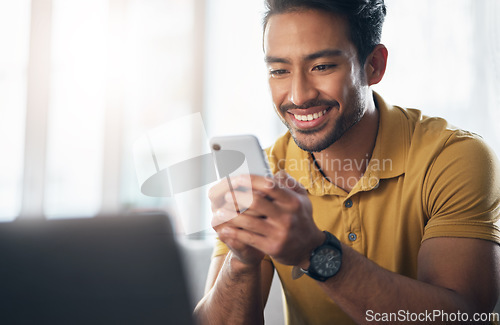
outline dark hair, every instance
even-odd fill
[[[347,18],[349,26],[350,39],[353,43],[357,50],[359,62],[363,65],[367,57],[380,42],[383,24],[386,13],[386,7],[383,0],[265,0],[267,9],[264,18],[264,31],[269,19],[272,15],[285,13],[294,11],[312,9],[334,13]]]

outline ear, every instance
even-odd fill
[[[374,49],[367,58],[365,65],[365,72],[367,79],[368,85],[372,86],[371,85],[379,83],[382,79],[385,73],[387,63],[388,53],[388,49],[382,44],[378,44]]]

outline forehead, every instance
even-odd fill
[[[345,18],[334,14],[316,10],[302,10],[273,15],[269,19],[264,32],[264,52],[268,55],[280,57],[287,57],[296,55],[300,55],[304,56],[310,53],[333,48],[348,52],[352,51],[353,45],[348,36],[348,24]]]

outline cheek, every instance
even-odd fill
[[[276,107],[276,109],[282,104],[286,101],[287,95],[287,91],[285,83],[281,80],[277,80],[270,78],[269,81],[269,85],[273,102]]]
[[[343,97],[348,93],[348,88],[351,88],[350,84],[351,82],[349,79],[347,74],[343,74],[337,73],[337,74],[329,76],[329,78],[326,78],[318,82],[318,88],[320,92],[325,98],[337,100],[337,101],[341,102]]]

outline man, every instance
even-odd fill
[[[335,324],[397,322],[408,323],[412,321],[446,323],[455,320],[470,324],[480,320],[478,314],[493,311],[499,292],[499,254],[500,230],[496,224],[500,213],[500,172],[496,158],[477,135],[452,128],[442,119],[424,117],[417,111],[389,105],[369,87],[381,80],[385,71],[388,52],[379,42],[385,11],[383,0],[268,0],[264,31],[264,49],[273,101],[277,113],[289,131],[267,151],[275,177],[236,178],[232,180],[233,194],[225,182],[216,185],[210,193],[214,215],[213,224],[219,238],[208,276],[206,294],[194,312],[202,324],[261,324],[274,268],[280,276],[285,297],[287,324]],[[237,198],[241,212],[234,218],[233,196]]]

